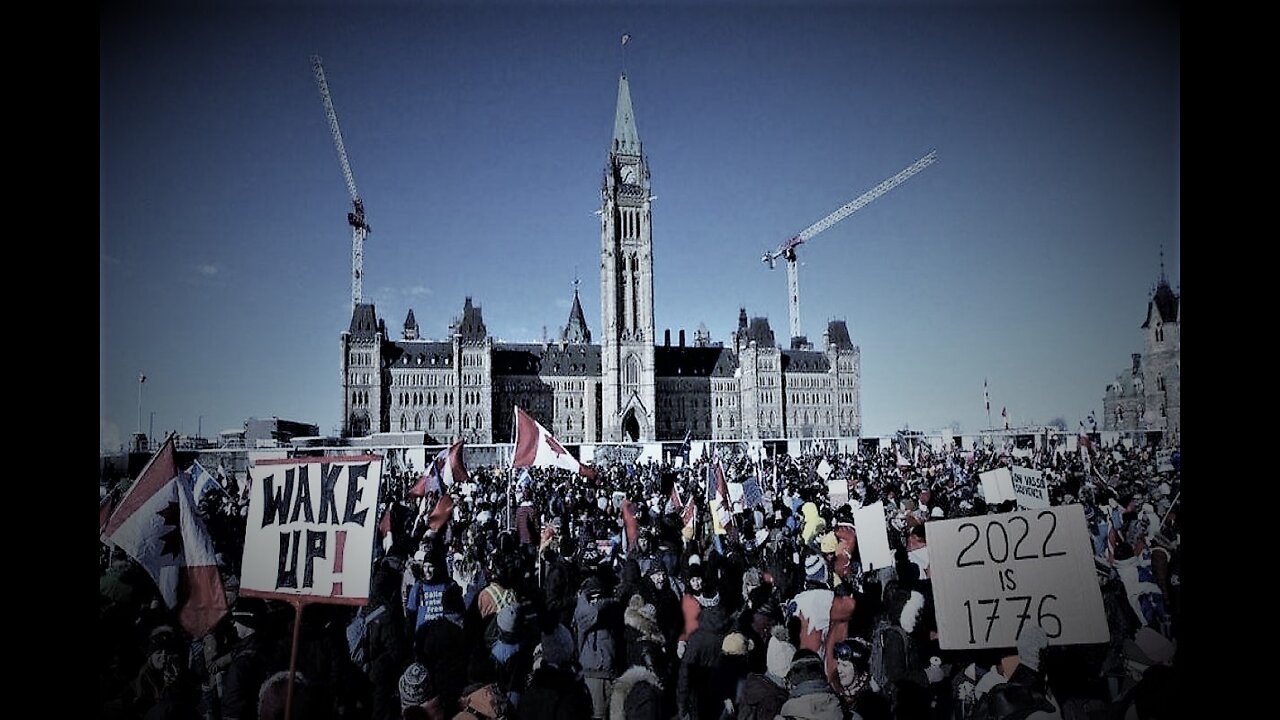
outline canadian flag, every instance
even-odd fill
[[[425,497],[428,492],[440,492],[442,485],[446,488],[467,479],[467,472],[462,459],[462,451],[465,444],[464,440],[459,440],[448,448],[439,452],[415,485],[409,490],[409,495],[416,497]]]
[[[557,467],[576,472],[587,478],[597,478],[597,472],[588,465],[582,464],[567,451],[545,428],[519,407],[515,407],[516,426],[513,468],[540,467]]]
[[[167,606],[178,611],[179,621],[187,632],[196,638],[204,637],[228,610],[212,542],[199,515],[191,490],[178,473],[172,437],[170,437],[143,470],[136,483],[122,499],[107,521],[103,533],[106,538],[122,549],[150,574]]]

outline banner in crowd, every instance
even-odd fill
[[[615,464],[624,465],[635,464],[645,451],[644,447],[640,445],[595,445],[590,460],[594,465]]]
[[[1156,455],[1157,465],[1157,472],[1174,472],[1173,458],[1174,452],[1172,449],[1158,451]]]
[[[250,498],[241,581],[241,594],[285,598],[304,596],[322,602],[345,604],[366,604],[370,582],[382,458],[375,455],[298,458],[260,461],[249,469],[254,482]]]
[[[1046,481],[1042,471],[1017,466],[1013,466],[1010,471],[1012,488],[1020,509],[1037,509],[1050,507],[1050,503]]]
[[[742,482],[742,500],[744,507],[748,508],[763,504],[764,499],[757,477],[749,477]]]
[[[857,534],[857,544],[861,559],[863,570],[873,570],[893,565],[894,559],[888,538],[888,528],[885,517],[884,505],[882,501],[853,510],[855,530]],[[929,523],[930,532],[934,523]]]
[[[1008,468],[999,468],[979,474],[985,503],[994,504],[1017,499],[1013,486],[1011,473]]]
[[[1081,505],[1071,505],[952,520],[936,520],[928,523],[928,543],[940,646],[945,650],[1015,647],[1023,631],[1032,624],[1038,625],[1052,645],[1107,642],[1109,635],[1101,594],[1095,575],[1093,553]]]

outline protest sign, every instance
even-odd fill
[[[1157,472],[1174,472],[1173,457],[1174,451],[1171,449],[1158,451],[1156,455],[1157,465]]]
[[[935,520],[928,523],[928,542],[940,645],[943,650],[1014,647],[1025,628],[1033,623],[1039,626],[1052,645],[1106,642],[1110,638],[1095,570],[1092,549],[1081,505],[1069,505],[955,520]]]
[[[744,493],[742,482],[729,482],[727,484],[728,496],[730,503],[735,503],[742,500]]]
[[[1020,509],[1036,509],[1050,507],[1047,485],[1042,471],[1015,466],[1011,470],[1011,477],[1012,489]]]
[[[1017,500],[1013,487],[1011,473],[1008,468],[998,468],[979,474],[985,501],[989,504],[996,504],[1010,500]]]
[[[749,477],[742,482],[742,500],[744,507],[752,507],[763,503],[763,495],[759,485],[759,481],[754,477]]]
[[[861,559],[863,570],[873,570],[893,565],[894,558],[889,543],[883,501],[878,502],[853,510],[855,530],[857,534],[857,544]]]
[[[819,476],[825,481],[829,479],[833,469],[832,467],[824,457],[817,466],[816,471]]]
[[[847,480],[843,479],[838,479],[827,482],[831,507],[836,508],[847,503],[849,498]]]
[[[246,528],[240,590],[242,594],[290,600],[305,596],[315,602],[362,605],[367,602],[372,566],[374,529],[379,519],[376,510],[383,458],[373,455],[262,460],[249,469],[253,482]]]

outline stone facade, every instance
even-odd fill
[[[1180,296],[1171,289],[1163,275],[1153,294],[1143,326],[1145,353],[1132,355],[1131,366],[1117,376],[1116,381],[1108,385],[1104,396],[1103,423],[1105,430],[1133,431],[1164,431],[1171,439],[1180,436]]]
[[[355,307],[349,330],[342,334],[343,434],[352,437],[377,432],[416,431],[441,444],[460,438],[475,443],[511,442],[513,407],[524,408],[564,443],[679,440],[689,431],[694,438],[715,440],[855,436],[861,435],[860,356],[844,321],[830,321],[820,349],[782,350],[765,318],[748,319],[744,307],[729,345],[713,343],[704,326],[696,331],[693,344],[686,346],[684,329],[673,346],[668,330],[660,345],[655,337],[650,173],[637,132],[627,77],[620,77],[614,132],[601,187],[601,338],[594,345],[575,289],[569,320],[554,343],[495,343],[487,333],[480,308],[467,297],[461,317],[450,326],[448,341],[423,340],[411,309],[399,340],[391,340],[371,303]]]

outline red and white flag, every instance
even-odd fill
[[[686,527],[690,526],[696,516],[696,505],[694,499],[691,497],[686,503],[681,515],[683,525]]]
[[[172,436],[151,459],[132,488],[124,497],[106,522],[104,534],[111,542],[122,549],[150,574],[167,606],[178,611],[179,622],[192,637],[200,638],[209,632],[228,609],[211,539],[198,512],[190,489],[178,473]]]
[[[516,422],[515,449],[512,468],[543,467],[557,467],[572,471],[588,478],[595,478],[597,474],[593,468],[578,461],[540,424],[521,408],[515,407]]]
[[[468,476],[462,457],[462,451],[465,444],[464,440],[458,440],[448,448],[439,452],[415,485],[409,490],[409,495],[416,497],[424,497],[430,492],[438,492],[459,482],[466,480]]]
[[[633,503],[629,500],[624,499],[621,506],[621,515],[624,527],[624,531],[622,535],[623,541],[623,550],[624,554],[628,552],[635,547],[639,533],[639,528],[638,521],[635,515],[635,509]]]
[[[664,510],[664,514],[677,512],[681,511],[684,503],[681,500],[679,495],[677,486],[673,484],[672,491]]]
[[[389,552],[394,543],[393,518],[393,510],[391,505],[387,505],[383,515],[376,527],[378,535],[381,537],[381,542],[384,552]]]

